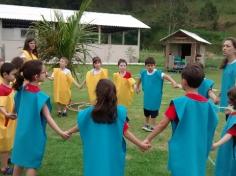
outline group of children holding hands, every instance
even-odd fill
[[[6,175],[12,172],[8,165],[9,154],[12,149],[11,160],[14,165],[13,176],[20,176],[25,168],[27,176],[35,176],[43,158],[46,142],[46,124],[48,123],[53,130],[64,139],[68,139],[73,133],[79,132],[83,144],[84,176],[124,176],[126,148],[124,137],[136,145],[143,151],[148,150],[154,137],[160,134],[171,122],[172,130],[172,135],[169,142],[169,157],[168,168],[173,176],[204,176],[206,172],[206,163],[210,150],[220,146],[217,158],[215,176],[233,176],[236,172],[236,150],[235,146],[236,126],[236,88],[234,87],[236,75],[236,40],[231,38],[224,41],[223,51],[227,59],[223,72],[223,80],[227,87],[228,103],[233,106],[233,111],[228,112],[226,124],[222,134],[222,138],[216,143],[212,143],[218,119],[215,103],[219,103],[219,98],[212,92],[213,82],[205,78],[202,66],[198,63],[186,65],[181,74],[181,85],[168,75],[155,68],[155,60],[149,56],[145,61],[145,69],[140,72],[140,76],[136,84],[130,72],[126,70],[127,62],[121,58],[118,63],[120,72],[113,74],[113,82],[108,79],[108,73],[106,69],[101,68],[101,59],[97,57],[93,58],[93,69],[87,72],[86,79],[83,84],[87,85],[91,106],[79,112],[76,125],[67,131],[63,131],[55,122],[50,114],[51,108],[50,97],[41,90],[39,84],[46,79],[46,69],[42,62],[37,60],[26,61],[19,69],[12,63],[5,63],[1,66],[0,103],[0,140],[1,172]],[[71,98],[70,86],[73,82],[78,88],[83,87],[74,80],[66,66],[69,61],[65,58],[61,58],[59,62],[60,68],[54,69],[50,79],[54,80],[54,99],[58,106],[58,116],[66,116],[66,107],[69,103]],[[142,85],[143,94],[145,123],[142,129],[151,132],[143,141],[139,140],[129,129],[127,114],[127,108],[131,103],[133,92],[140,92],[140,85]],[[156,125],[155,120],[159,113],[162,97],[164,80],[168,80],[174,88],[183,88],[186,94],[171,101],[160,122]],[[228,73],[232,77],[225,77]],[[16,91],[14,98],[12,93]]]

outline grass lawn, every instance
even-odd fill
[[[82,159],[82,146],[79,134],[74,135],[70,140],[64,141],[58,136],[48,127],[47,130],[48,137],[46,151],[41,169],[39,171],[39,175],[56,176],[82,176],[82,170],[83,166]],[[126,176],[151,176],[155,175],[166,176],[170,175],[167,169],[168,152],[167,147],[168,140],[171,135],[171,125],[153,141],[153,146],[150,151],[143,153],[135,146],[127,141],[126,170]],[[142,93],[134,96],[134,100],[132,106],[129,108],[128,115],[130,119],[130,130],[140,138],[143,140],[148,133],[141,130],[144,120],[142,100]],[[160,115],[157,119],[159,122],[163,113],[167,107],[171,99],[180,95],[183,95],[183,90],[177,89],[173,89],[169,83],[165,82],[163,92],[164,92],[160,111]],[[52,115],[61,128],[66,130],[76,124],[76,113],[70,111],[68,118],[58,118],[56,115],[56,108],[54,103],[53,108]],[[87,92],[85,88],[81,90],[77,90],[76,87],[73,87],[72,101],[77,102],[87,101]],[[220,82],[220,71],[215,69],[208,69],[205,76],[216,81],[215,89],[219,90]],[[52,82],[46,81],[42,86],[44,91],[52,97]],[[133,74],[137,78],[139,71],[144,66],[129,66],[128,68]],[[219,139],[219,135],[221,131],[224,119],[220,117],[220,122],[216,132],[216,139]],[[208,160],[207,171],[207,176],[213,175],[214,167]],[[112,73],[117,71],[117,66],[104,66],[110,70],[109,71],[110,78],[112,77]],[[78,68],[82,74],[89,68],[92,66],[79,66]],[[169,74],[179,82],[180,80],[180,73],[171,73]],[[215,160],[215,152],[212,152],[210,156]]]

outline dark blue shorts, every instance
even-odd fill
[[[144,116],[146,117],[150,117],[151,115],[151,118],[155,118],[159,115],[159,111],[158,110],[154,111],[149,110],[145,109],[144,110]]]

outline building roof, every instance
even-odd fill
[[[62,13],[64,18],[66,19],[75,13],[76,11],[72,10],[54,9],[47,8],[31,7],[26,6],[6,5],[0,4],[0,19],[22,20],[31,21],[41,21],[42,19],[42,14],[46,20],[49,21],[55,21],[54,12],[55,11],[61,12]],[[84,12],[81,21],[82,24],[87,24],[105,26],[119,27],[126,28],[151,28],[145,24],[137,19],[130,15],[115,14],[107,13],[88,12]]]
[[[169,38],[179,32],[181,32],[185,34],[193,39],[197,41],[205,44],[210,44],[208,45],[212,44],[208,41],[202,38],[196,34],[182,29],[180,29],[167,36],[159,40],[162,41],[167,40]]]

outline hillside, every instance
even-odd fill
[[[236,36],[236,0],[223,0],[225,1],[217,0],[93,0],[91,5],[88,11],[106,12],[113,13],[130,14],[141,20],[153,29],[142,31],[142,48],[157,49],[161,49],[159,42],[160,38],[165,36],[179,28],[181,28],[195,32],[213,43],[212,51],[219,52],[219,48],[223,39],[227,36]],[[81,0],[40,0],[36,1],[14,0],[0,0],[0,3],[22,5],[60,8],[67,9],[78,9],[81,2]]]

